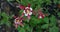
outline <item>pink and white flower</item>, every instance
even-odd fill
[[[26,7],[22,5],[20,5],[20,9],[21,9],[25,10],[23,11],[24,15],[28,17],[29,20],[30,18],[30,17],[32,14],[32,8],[31,8],[29,3],[27,7]]]
[[[32,15],[32,8],[28,7],[26,7],[23,13],[26,15],[24,16]]]
[[[21,17],[17,17],[16,19],[15,17],[14,24],[15,28],[19,27],[18,26],[18,25],[23,26],[22,20],[24,19]]]
[[[44,18],[45,16],[43,12],[42,11],[38,11],[38,18]]]

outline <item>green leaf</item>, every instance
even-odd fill
[[[5,13],[4,12],[1,14],[3,17],[2,21],[3,20],[5,22],[9,20],[9,16]]]
[[[26,5],[30,2],[27,0],[21,0],[21,2],[20,3],[25,6],[28,6]]]
[[[52,25],[56,25],[57,18],[56,20],[56,18],[53,14],[50,18],[50,22]]]
[[[19,13],[19,15],[23,15],[22,14],[24,10],[20,10]]]
[[[43,29],[47,29],[49,25],[50,24],[45,24],[40,27]]]
[[[58,16],[60,17],[60,12],[58,12]]]
[[[11,26],[11,24],[8,20],[5,24],[9,27]]]
[[[28,24],[26,24],[25,23],[24,28],[26,31],[27,32],[31,32],[32,30],[31,26],[30,28]]]
[[[58,27],[54,26],[51,28],[49,28],[49,32],[58,32]]]
[[[41,27],[41,25],[37,25],[35,29],[36,29],[36,32],[42,32]]]
[[[19,25],[17,29],[19,31],[21,28]]]
[[[43,19],[45,23],[49,23],[49,19],[50,18],[46,17]]]
[[[60,1],[58,1],[58,4],[60,4]]]
[[[41,19],[36,18],[38,17],[31,16],[30,23],[33,27],[34,26],[42,22],[44,21]]]
[[[26,31],[22,28],[17,32],[24,32]]]
[[[0,25],[4,24],[4,21],[1,20],[0,23]]]
[[[15,0],[19,3],[21,2],[19,0]]]
[[[10,17],[4,12],[0,15],[4,17],[3,18],[0,23],[1,24],[6,24],[9,28],[11,24],[11,22],[10,24],[9,19]]]
[[[17,32],[25,32],[25,29],[19,26],[18,26],[17,30],[19,31]]]
[[[55,5],[58,1],[56,0],[54,0]]]
[[[29,26],[30,25],[26,24],[24,25],[24,29],[25,29],[29,30]]]
[[[9,1],[15,1],[13,0],[6,0]]]
[[[50,0],[45,0],[47,5],[52,3],[51,2]]]
[[[42,32],[42,30],[38,30],[35,32]]]

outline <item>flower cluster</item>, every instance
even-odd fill
[[[15,28],[19,27],[18,26],[18,25],[23,26],[23,22],[24,18],[23,20],[23,15],[18,17],[14,16],[14,19],[15,17],[14,24]]]
[[[29,3],[27,7],[26,7],[22,5],[19,6],[20,9],[24,10],[22,16],[18,17],[15,17],[14,24],[15,22],[15,26],[17,29],[18,25],[23,26],[22,19],[23,21],[23,16],[27,16],[28,20],[32,17],[30,16],[36,12],[33,12],[33,10],[30,6],[30,5]],[[41,19],[39,18],[44,18],[45,16],[43,12],[42,11],[38,11],[38,18]],[[36,15],[36,14],[35,13],[35,15]]]

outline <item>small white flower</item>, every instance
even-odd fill
[[[26,15],[24,16],[32,15],[32,8],[30,7],[26,7],[24,11],[22,12]]]

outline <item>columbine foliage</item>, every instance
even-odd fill
[[[57,0],[55,0],[51,3],[51,0],[39,0],[37,1],[37,0],[16,0],[20,4],[18,8],[20,8],[20,9],[18,13],[20,14],[18,16],[16,16],[15,20],[17,17],[19,17],[19,19],[17,20],[17,22],[21,20],[20,18],[22,17],[23,18],[22,23],[23,25],[21,26],[20,24],[21,24],[20,22],[19,25],[17,24],[17,28],[16,28],[18,30],[18,32],[43,32],[46,31],[46,32],[58,32],[58,27],[56,25],[57,24],[57,20],[54,12],[52,11],[56,8],[53,7],[54,5],[52,5],[54,3],[54,4],[57,4],[58,1]],[[0,14],[3,18],[1,19],[1,21],[0,21],[0,25],[5,24],[9,27],[15,23],[11,24],[11,22],[9,20],[13,18],[13,16],[12,15],[8,15],[4,12]],[[24,13],[23,14],[24,10],[28,10],[28,12],[25,11],[26,13],[25,14],[28,14],[29,17],[31,18],[28,18],[27,16],[24,15]],[[32,12],[32,14],[31,15],[29,15],[29,10],[30,10],[30,7],[34,10],[30,11],[30,12]],[[41,14],[44,14],[44,16],[42,16],[43,18],[38,18],[39,15],[41,16]],[[31,4],[31,6],[28,8],[27,9],[24,8],[28,7],[28,4]],[[60,12],[56,14],[60,17]],[[39,9],[41,9],[40,14],[38,13]],[[36,14],[35,15],[33,13],[35,11]],[[45,15],[46,13],[48,16]],[[51,13],[51,10],[53,13]],[[13,22],[14,22],[14,19]],[[43,3],[45,3],[43,4]],[[20,6],[21,5],[21,7]],[[43,5],[45,5],[43,6]],[[44,10],[44,9],[46,9]],[[45,10],[47,10],[45,11]],[[43,11],[41,12],[41,11]],[[22,16],[20,17],[20,16]],[[9,0],[8,0],[9,1]],[[23,5],[23,6],[22,5]],[[25,6],[25,7],[24,6]],[[50,12],[49,12],[50,11]]]
[[[9,18],[12,18],[9,16],[4,12],[2,14],[1,12],[2,19],[0,23],[0,25],[7,24],[5,25],[10,26],[11,24],[9,20]]]

